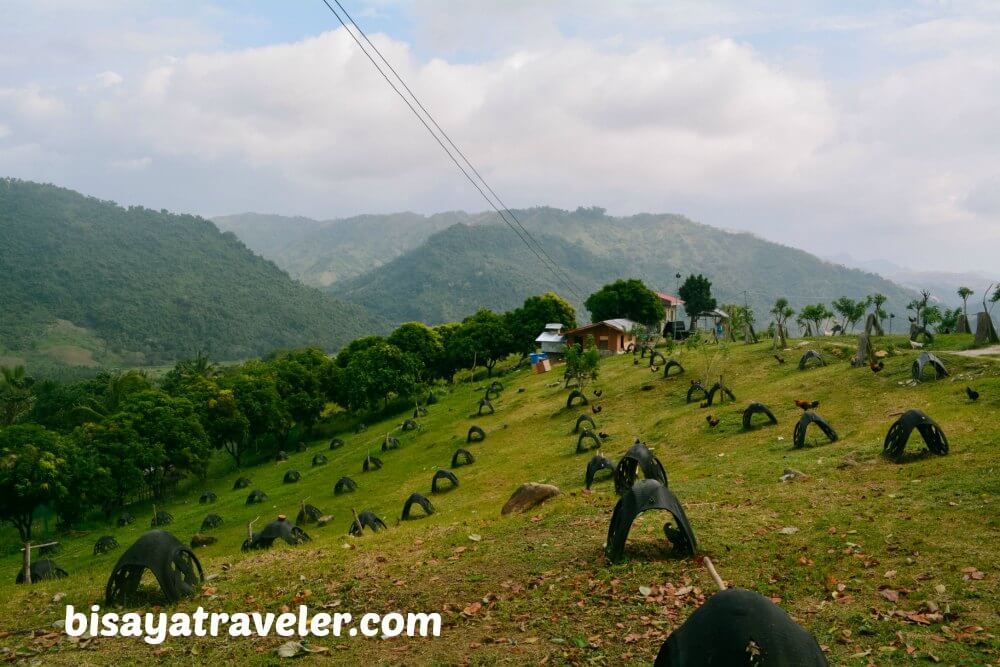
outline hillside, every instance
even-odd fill
[[[0,183],[0,291],[0,356],[8,361],[90,367],[102,363],[137,365],[173,360],[202,350],[219,359],[237,359],[264,353],[274,348],[317,344],[332,350],[353,338],[380,328],[380,322],[359,306],[345,303],[292,280],[272,263],[253,254],[233,234],[224,234],[204,219],[135,207],[125,208],[58,187],[4,178]]]
[[[622,277],[639,277],[656,290],[675,292],[676,274],[703,273],[713,281],[713,291],[720,304],[749,302],[763,324],[769,320],[767,313],[777,296],[786,296],[794,307],[847,296],[857,299],[878,291],[889,297],[888,309],[901,315],[914,293],[876,275],[825,262],[805,252],[742,233],[726,232],[676,216],[644,215],[621,218],[608,216],[598,209],[579,209],[573,212],[545,208],[519,212],[519,218],[571,277],[584,297],[608,281]],[[480,305],[504,309],[520,303],[528,295],[553,287],[553,280],[511,231],[499,224],[482,224],[472,227],[456,227],[432,236],[422,245],[379,268],[331,288],[335,294],[358,303],[371,304],[380,315],[394,322],[417,318],[434,322],[459,316],[474,297]],[[581,299],[570,299],[582,311]],[[406,279],[416,272],[420,280]],[[569,298],[565,289],[555,289]]]
[[[519,304],[529,295],[553,289],[570,298],[520,241],[494,214],[447,213],[429,217],[403,214],[318,223],[291,218],[275,219],[270,216],[236,216],[237,220],[218,222],[244,238],[250,246],[308,284],[328,285],[334,294],[371,308],[394,323],[414,319],[432,322],[461,318],[477,307],[508,308]],[[763,323],[776,296],[786,296],[794,307],[845,296],[857,299],[878,291],[889,297],[888,308],[901,316],[915,292],[871,273],[827,262],[805,252],[745,233],[732,233],[670,214],[646,214],[624,217],[609,216],[600,208],[582,208],[572,211],[541,207],[515,212],[520,220],[571,276],[584,298],[600,285],[620,277],[640,277],[653,288],[672,293],[676,290],[675,274],[702,273],[710,277],[719,303],[750,303]],[[571,299],[580,311],[583,299]],[[457,223],[467,226],[443,230]],[[288,230],[284,236],[275,226]]]
[[[589,492],[583,488],[584,468],[594,452],[577,453],[573,424],[580,409],[566,410],[566,389],[550,386],[559,369],[541,376],[524,370],[506,375],[494,416],[470,417],[484,387],[466,384],[435,389],[441,399],[413,432],[397,431],[404,415],[371,423],[367,432],[339,434],[347,444],[331,451],[323,439],[285,461],[237,471],[220,464],[208,480],[158,508],[175,516],[168,530],[182,540],[190,540],[209,511],[222,515],[225,524],[210,532],[219,542],[196,551],[209,579],[195,596],[163,611],[276,612],[306,603],[312,612],[441,612],[444,631],[439,639],[310,638],[308,642],[334,664],[650,664],[663,641],[715,588],[699,559],[672,555],[661,531],[666,512],[646,512],[631,528],[624,563],[609,565],[603,547],[616,497],[612,483],[602,477]],[[829,361],[828,366],[799,372],[794,363],[776,364],[769,344],[676,351],[687,372],[667,379],[627,356],[605,359],[587,395],[603,389],[598,427],[610,435],[601,450],[616,461],[637,437],[648,443],[667,470],[670,487],[683,504],[700,546],[727,582],[771,597],[825,647],[831,664],[995,664],[1000,651],[996,628],[1000,488],[994,471],[1000,452],[1000,365],[947,353],[962,344],[958,337],[941,336],[936,349],[955,378],[906,386],[915,353],[907,350],[888,358],[882,374],[851,366],[830,339],[810,341]],[[45,664],[156,664],[205,663],[277,664],[272,651],[287,638],[171,638],[157,647],[132,638],[72,642],[55,627],[68,603],[83,609],[103,600],[104,585],[116,559],[150,526],[149,504],[131,507],[136,523],[122,528],[101,522],[73,535],[59,535],[63,549],[54,558],[71,576],[26,587],[12,584],[20,559],[7,527],[0,567],[0,644],[10,656],[33,657]],[[305,526],[313,541],[293,548],[279,541],[270,551],[241,553],[247,521],[295,515],[303,498],[334,518],[327,527]],[[951,448],[948,456],[921,456],[919,435],[910,437],[906,464],[881,458],[882,438],[901,410],[915,407],[926,410],[946,432]],[[813,428],[803,449],[792,449],[792,427],[801,414],[791,399],[814,398],[841,438],[829,443]],[[724,374],[738,400],[706,411],[684,401],[690,378]],[[527,513],[501,517],[500,508],[514,489],[525,480],[557,484],[564,493]],[[431,496],[431,477],[460,446],[473,450],[476,461],[456,469],[459,487]],[[779,425],[741,430],[741,411],[753,400],[772,407]],[[347,537],[353,510],[373,510],[389,528],[360,538]],[[433,516],[398,522],[403,502],[412,491],[427,494],[437,510]],[[389,431],[400,437],[401,449],[380,454],[385,468],[362,474],[361,461]],[[149,577],[138,599],[119,611],[156,611],[164,600]],[[232,490],[239,474],[270,496],[263,505],[245,506],[248,489]],[[114,535],[121,548],[104,555],[91,554],[99,536]],[[355,493],[333,495],[334,479],[349,474],[359,483]],[[485,442],[466,446],[465,433],[475,423],[487,431]],[[970,403],[961,390],[969,382],[983,393],[978,403]],[[302,471],[301,483],[282,484],[282,476],[290,467]],[[779,478],[788,467],[806,477],[784,483]],[[198,504],[203,489],[219,494],[212,505]],[[705,425],[708,411],[721,419],[716,429]],[[324,466],[310,464],[319,451],[330,459]],[[890,339],[902,351],[903,337]]]
[[[273,261],[295,278],[308,285],[321,287],[352,278],[384,264],[421,244],[432,234],[460,221],[468,221],[469,215],[462,213],[444,213],[426,217],[411,213],[383,215],[364,215],[351,218],[319,221],[307,218],[245,213],[213,218],[213,222],[222,230],[234,233],[255,252]]]

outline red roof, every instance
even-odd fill
[[[655,292],[656,295],[663,301],[669,305],[674,306],[679,305],[683,305],[683,301],[677,297],[666,293],[660,292]]]

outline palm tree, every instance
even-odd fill
[[[22,365],[12,367],[0,366],[0,425],[9,426],[30,410],[35,400],[35,395],[33,389],[34,379],[26,374],[26,368]]]
[[[119,411],[126,398],[132,394],[149,388],[150,384],[146,372],[133,369],[126,371],[113,371],[101,373],[97,379],[104,382],[99,395],[87,398],[84,402],[74,407],[73,414],[81,423],[90,422],[98,423],[107,417]]]

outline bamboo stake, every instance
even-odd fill
[[[727,587],[717,572],[710,558],[706,556],[703,559],[706,566],[714,582],[720,591],[727,590]]]

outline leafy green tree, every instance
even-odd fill
[[[228,380],[224,387],[232,391],[237,409],[247,420],[247,432],[246,447],[240,447],[240,461],[247,451],[273,453],[285,439],[292,424],[292,418],[278,392],[274,378],[265,374],[244,371],[239,375]]]
[[[416,356],[402,351],[394,345],[383,342],[355,354],[345,370],[343,378],[343,394],[341,404],[353,410],[387,404],[391,396],[411,396],[419,385],[420,363]]]
[[[497,362],[513,352],[513,340],[504,317],[486,309],[482,309],[473,315],[463,320],[461,327],[454,334],[451,343],[459,357],[471,365],[473,361],[481,363],[487,368],[488,376],[492,376],[492,372]]]
[[[599,372],[599,363],[601,359],[601,354],[595,343],[594,336],[588,335],[583,348],[577,344],[571,344],[566,347],[564,368],[564,378],[566,386],[575,381],[578,387],[584,388],[588,381],[598,378]]]
[[[199,351],[194,358],[178,361],[173,368],[164,375],[159,385],[166,391],[173,394],[176,386],[185,384],[195,379],[210,379],[218,376],[221,371],[219,365],[211,361],[207,355]]]
[[[220,387],[216,378],[210,378],[202,376],[192,376],[184,379],[182,384],[175,384],[173,395],[185,398],[191,402],[205,430],[213,449],[224,451],[232,457],[237,468],[241,466],[249,440],[249,421],[239,408],[234,391],[229,388]]]
[[[350,362],[352,356],[360,352],[369,348],[385,342],[385,338],[381,336],[373,335],[354,339],[336,355],[335,362],[340,368],[346,368]]]
[[[144,447],[160,450],[161,457],[150,467],[144,469],[144,477],[155,498],[163,498],[168,490],[186,474],[204,475],[211,452],[211,444],[191,402],[185,398],[176,398],[160,390],[148,390],[131,395],[125,402],[116,417],[129,425]]]
[[[873,306],[873,313],[878,321],[880,330],[883,326],[883,322],[888,318],[888,313],[885,311],[884,306],[888,299],[886,295],[879,293],[873,293],[866,298],[869,305]]]
[[[974,294],[973,290],[969,288],[964,286],[960,286],[957,291],[958,297],[959,295],[963,302],[962,311],[966,318],[968,317],[967,312],[967,302],[970,297]]]
[[[930,298],[930,292],[926,290],[921,290],[921,297],[910,301],[907,305],[907,310],[914,310],[914,317],[910,320],[918,325],[929,326],[927,319],[926,321],[925,311],[928,307]]]
[[[665,317],[664,306],[658,297],[641,280],[635,279],[624,280],[620,279],[603,287],[588,297],[584,304],[591,316],[591,321],[596,322],[618,318],[626,318],[648,326],[660,323]]]
[[[327,397],[323,384],[324,370],[331,362],[321,350],[314,348],[309,348],[284,353],[266,364],[275,379],[275,385],[279,395],[284,402],[289,414],[295,422],[302,425],[308,432],[318,420],[325,406]]]
[[[67,460],[58,434],[35,424],[18,424],[0,430],[0,519],[8,520],[15,526],[23,543],[31,539],[34,511],[42,505],[53,503],[67,492],[66,485]]]
[[[465,360],[465,350],[455,344],[457,334],[462,328],[461,323],[454,322],[435,326],[433,330],[441,340],[442,348],[442,353],[437,366],[434,370],[435,377],[439,377],[451,382],[455,373],[467,364],[471,364],[472,359]]]
[[[157,443],[150,444],[142,440],[132,427],[131,419],[122,414],[116,414],[100,423],[88,422],[76,428],[70,436],[80,451],[92,453],[95,464],[105,477],[107,486],[87,488],[95,504],[99,504],[108,517],[141,493],[145,485],[144,471],[161,464],[163,457],[163,447]]]
[[[409,322],[401,325],[388,337],[387,342],[395,346],[405,353],[413,354],[419,361],[421,365],[421,379],[426,382],[433,377],[441,363],[441,356],[445,353],[440,334],[435,330],[420,322]]]
[[[103,508],[109,500],[113,482],[107,469],[100,465],[98,454],[94,449],[80,447],[75,438],[68,436],[61,438],[67,464],[63,477],[66,491],[54,500],[53,507],[57,513],[59,527],[65,529],[71,528],[80,522],[92,508]]]
[[[698,315],[705,312],[711,311],[716,308],[716,301],[711,292],[711,282],[700,274],[696,275],[689,275],[679,289],[679,296],[684,302],[685,311],[691,320],[691,330],[696,328]]]
[[[9,367],[0,365],[0,426],[10,426],[31,410],[35,400],[33,388],[35,382],[33,378],[27,375],[24,366]]]
[[[937,328],[940,333],[954,333],[957,328],[959,319],[963,316],[962,308],[956,308],[954,309],[946,309],[941,310]]]
[[[787,332],[786,321],[796,313],[789,305],[787,298],[780,296],[776,301],[770,312],[775,318],[776,327],[775,328],[775,335],[778,340],[779,345],[783,348],[786,344]]]
[[[522,306],[507,314],[508,327],[511,333],[513,351],[522,355],[526,355],[535,350],[535,340],[547,323],[560,323],[567,329],[576,328],[576,319],[575,310],[569,302],[553,292],[548,292],[542,295],[528,297]]]
[[[848,328],[853,330],[855,325],[863,318],[868,304],[866,300],[860,300],[856,301],[847,297],[840,297],[832,302],[832,306],[835,312],[841,316],[841,335],[845,334]]]
[[[801,320],[811,325],[813,331],[813,335],[821,335],[824,329],[823,323],[835,315],[824,304],[820,303],[804,306],[801,308],[799,316]]]

